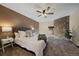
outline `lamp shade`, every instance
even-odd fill
[[[33,30],[34,30],[34,27],[30,28]]]
[[[2,28],[2,32],[7,32],[12,31],[12,27],[8,26],[10,27],[6,26],[3,26]]]

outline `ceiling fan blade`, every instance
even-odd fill
[[[47,18],[47,16],[43,16],[46,18]]]
[[[41,13],[43,13],[41,11],[37,10],[35,11]]]
[[[49,10],[51,8],[48,6],[47,10]]]
[[[53,13],[46,13],[49,14],[55,14]]]
[[[38,15],[39,18],[41,15]]]

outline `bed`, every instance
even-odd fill
[[[30,36],[26,37],[26,32],[24,31],[18,31],[18,33],[15,33],[15,43],[24,48],[25,48],[30,51],[34,52],[36,56],[43,56],[43,50],[45,49],[46,45],[45,41],[43,40],[38,40],[38,34],[37,34]]]

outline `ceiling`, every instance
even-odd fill
[[[2,3],[0,4],[6,7],[19,13],[32,19],[39,22],[46,22],[51,21],[58,18],[66,16],[71,14],[71,13],[74,9],[79,7],[79,4],[77,3]],[[49,6],[52,8],[48,11],[53,12],[55,13],[52,15],[48,15],[47,18],[43,17],[44,16],[38,17],[39,13],[36,12],[36,10],[42,10],[48,7]]]

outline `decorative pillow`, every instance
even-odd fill
[[[20,38],[19,33],[15,32],[14,35],[15,33],[15,38],[19,38],[19,36]]]
[[[22,37],[26,37],[26,32],[24,31],[17,31],[19,32],[19,36]]]
[[[32,31],[31,30],[27,30],[26,33],[27,36],[30,37],[32,36]]]

